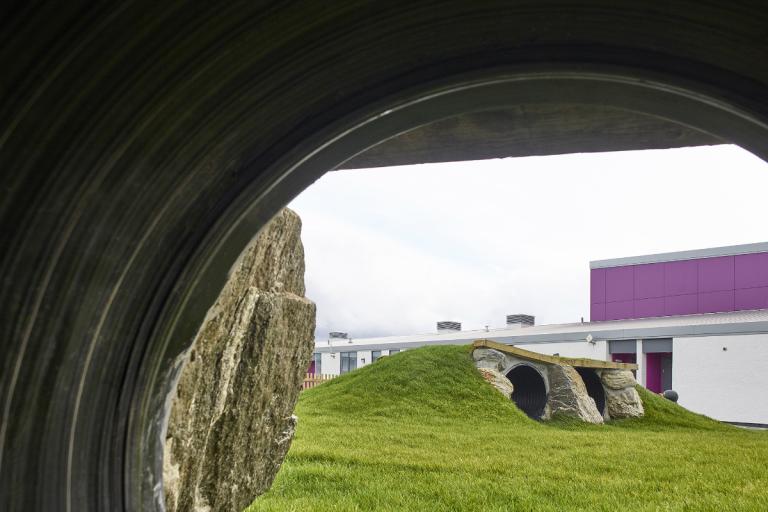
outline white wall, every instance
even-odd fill
[[[336,375],[340,374],[340,357],[337,353],[333,354],[335,357],[328,353],[321,353],[321,373],[328,375]]]
[[[690,410],[724,421],[768,424],[768,334],[675,338],[673,342],[673,389],[679,393],[679,403]]]
[[[585,341],[579,341],[577,342],[543,343],[533,344],[516,344],[514,346],[527,350],[548,355],[558,354],[563,357],[580,358],[588,358],[600,360],[607,360],[608,356],[607,345],[607,341],[597,341],[593,344]]]
[[[369,350],[367,351],[357,351],[357,368],[371,364],[371,351]]]
[[[345,350],[334,351],[333,357],[328,353],[321,353],[321,370],[322,374],[331,375],[340,375],[340,352],[355,351],[357,352],[357,368],[371,364],[371,350],[363,351],[355,350],[354,347],[343,347]],[[363,364],[363,358],[365,361]]]

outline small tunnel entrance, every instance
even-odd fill
[[[585,384],[588,395],[594,400],[598,411],[601,415],[605,414],[605,393],[600,378],[594,370],[589,368],[576,368],[577,371]]]
[[[514,389],[512,399],[520,410],[533,419],[541,419],[547,400],[546,386],[544,380],[537,370],[525,364],[516,367],[507,373],[507,378],[512,382]]]

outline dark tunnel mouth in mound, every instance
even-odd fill
[[[598,411],[602,416],[605,412],[605,392],[600,379],[595,370],[590,368],[576,368],[577,371],[581,377],[585,385],[588,394],[595,402]]]
[[[522,364],[515,367],[507,373],[507,377],[513,385],[513,390],[512,399],[519,409],[532,419],[539,420],[542,418],[547,401],[547,393],[544,379],[538,371],[529,365]]]

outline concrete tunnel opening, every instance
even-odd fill
[[[519,409],[532,419],[538,420],[542,419],[547,401],[547,392],[545,382],[543,378],[539,372],[529,365],[521,364],[509,371],[506,376],[510,381],[514,388],[512,395],[512,399]]]
[[[588,394],[594,401],[598,411],[601,415],[605,415],[605,404],[606,402],[604,389],[601,381],[594,369],[588,368],[576,368],[584,383]]]

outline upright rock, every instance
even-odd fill
[[[301,221],[294,212],[284,209],[259,234],[243,253],[195,340],[177,386],[168,425],[164,463],[164,487],[167,511],[240,511],[269,488],[291,443],[296,422],[292,413],[312,351],[315,322],[315,305],[304,297],[304,253],[300,238]]]
[[[600,375],[601,381],[604,388],[606,400],[606,412],[611,419],[617,419],[639,417],[644,416],[644,410],[642,402],[638,393],[635,387],[637,383],[631,371],[627,370],[609,369],[603,369]]]
[[[573,366],[553,364],[547,367],[550,387],[548,405],[550,416],[560,415],[577,418],[582,421],[601,425],[604,421],[602,416],[597,409],[595,402],[589,395],[582,379]]]
[[[478,368],[479,372],[488,383],[489,383],[506,398],[511,399],[514,391],[514,387],[508,378],[494,369],[484,368]]]

